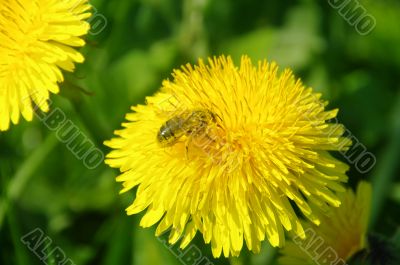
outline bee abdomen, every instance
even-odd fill
[[[185,132],[184,133],[183,127],[184,119],[183,119],[179,117],[175,117],[164,123],[161,127],[158,132],[157,137],[158,142],[162,144],[163,145],[171,145],[175,143]]]

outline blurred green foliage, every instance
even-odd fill
[[[111,138],[114,130],[119,128],[130,106],[144,102],[145,96],[153,94],[160,86],[162,80],[170,77],[171,70],[187,62],[195,63],[198,58],[222,54],[231,55],[237,62],[242,54],[249,54],[254,61],[265,58],[277,61],[281,67],[290,67],[308,85],[321,92],[330,102],[329,108],[340,108],[339,120],[377,157],[377,164],[371,172],[362,175],[353,166],[349,173],[351,186],[363,178],[372,181],[374,190],[371,229],[390,236],[399,225],[400,183],[399,173],[400,143],[400,86],[398,81],[400,70],[400,2],[395,0],[375,1],[369,0],[359,1],[376,20],[376,26],[369,35],[361,36],[326,1],[306,0],[300,1],[212,0],[97,0],[91,2],[98,14],[104,15],[108,24],[100,34],[87,36],[87,45],[82,50],[87,60],[72,74],[68,74],[60,95],[52,95],[53,107],[60,107],[71,120],[104,152],[109,151],[101,144],[105,140]],[[95,169],[87,169],[45,125],[37,119],[30,123],[23,122],[0,135],[0,264],[43,264],[21,241],[21,237],[36,228],[42,229],[52,240],[54,246],[59,246],[75,264],[99,264],[103,265],[126,264],[158,264],[169,265],[182,264],[173,251],[154,237],[154,229],[141,229],[138,225],[141,215],[126,217],[124,210],[134,198],[134,191],[119,196],[120,184],[115,182],[116,171],[102,164]],[[194,243],[214,264],[275,265],[275,251],[265,242],[261,255],[254,255],[244,251],[240,258],[213,260],[209,249],[198,235]]]

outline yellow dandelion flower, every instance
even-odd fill
[[[87,33],[90,27],[88,23],[84,20],[90,16],[89,11],[90,7],[86,0],[2,0],[0,7],[0,131],[8,130],[10,121],[17,125],[21,113],[26,120],[31,121],[33,116],[32,102],[43,111],[48,111],[47,99],[49,98],[49,92],[58,93],[59,89],[58,84],[64,80],[61,70],[74,71],[74,63],[80,63],[84,61],[83,56],[72,47],[82,47],[85,43],[81,37]]]
[[[169,243],[173,244],[182,238],[180,247],[186,247],[198,231],[202,233],[205,243],[211,243],[213,255],[238,256],[245,240],[249,250],[256,252],[260,251],[260,242],[267,238],[273,246],[281,246],[284,242],[284,229],[301,235],[305,234],[290,201],[294,203],[312,222],[319,223],[318,217],[312,212],[314,207],[325,208],[329,205],[339,206],[340,202],[334,191],[345,191],[340,183],[347,180],[345,173],[348,167],[330,155],[328,150],[343,150],[350,142],[341,136],[345,129],[340,125],[326,122],[336,116],[338,110],[324,111],[325,102],[320,100],[320,95],[303,86],[300,80],[296,80],[289,69],[279,74],[277,64],[260,61],[256,68],[247,56],[242,57],[240,67],[235,67],[231,57],[210,58],[207,66],[201,59],[197,66],[186,65],[173,73],[174,81],[164,80],[160,92],[146,99],[147,104],[133,107],[133,113],[127,114],[124,129],[114,132],[118,137],[104,143],[114,149],[108,155],[106,161],[111,167],[119,168],[122,173],[116,180],[123,182],[123,193],[138,185],[136,199],[127,210],[127,214],[136,214],[148,208],[140,223],[144,228],[158,223],[156,236],[170,229]]]
[[[350,188],[345,193],[339,194],[342,204],[339,208],[335,208],[327,215],[321,218],[321,224],[318,226],[310,224],[306,225],[305,233],[308,237],[304,240],[296,236],[292,242],[288,242],[284,248],[280,251],[282,255],[278,260],[280,265],[314,265],[337,264],[345,264],[356,253],[366,248],[367,243],[366,236],[370,211],[372,186],[366,182],[360,182],[355,195]]]

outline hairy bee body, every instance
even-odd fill
[[[178,115],[173,117],[165,122],[160,128],[157,134],[157,139],[160,144],[164,146],[171,146],[178,142],[181,137],[185,135],[189,137],[190,136],[197,136],[205,133],[208,126],[211,124],[216,122],[215,113],[205,109],[201,110],[186,111]]]

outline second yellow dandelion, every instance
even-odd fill
[[[10,122],[17,124],[21,115],[28,121],[32,120],[33,114],[33,104],[38,106],[43,111],[48,111],[48,103],[49,93],[58,93],[59,89],[58,84],[63,81],[63,75],[61,70],[74,71],[74,63],[80,63],[84,61],[83,56],[72,47],[82,47],[85,43],[82,38],[89,30],[90,26],[85,20],[90,16],[88,0],[77,1],[71,0],[66,1],[48,0],[2,0],[0,7],[0,131],[8,130]]]

